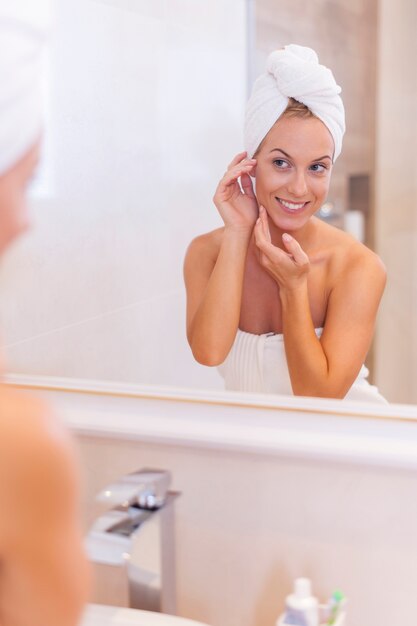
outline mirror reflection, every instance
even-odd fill
[[[386,281],[385,269],[377,256],[350,236],[316,218],[328,195],[333,163],[340,154],[345,127],[344,110],[339,87],[329,69],[321,65],[314,51],[310,48],[291,44],[272,53],[268,58],[266,72],[257,79],[247,106],[245,121],[246,151],[234,157],[215,191],[214,202],[224,222],[224,227],[195,239],[189,248],[185,264],[187,292],[187,335],[195,358],[204,365],[218,365],[229,390],[384,402],[384,398],[366,380],[368,373],[362,364],[370,345],[376,314]]]
[[[219,184],[228,168],[246,167],[239,184],[252,189],[266,209],[257,228],[255,205],[248,209],[259,240],[253,234],[242,279],[242,308],[233,310],[239,338],[264,337],[268,358],[289,365],[281,377],[271,374],[270,392],[345,397],[353,384],[379,401],[414,402],[412,381],[416,351],[412,339],[398,337],[401,324],[412,320],[411,269],[405,274],[406,258],[412,238],[409,228],[412,194],[401,203],[401,218],[394,222],[388,205],[404,175],[384,154],[392,136],[392,109],[385,105],[395,67],[389,60],[389,38],[385,23],[376,24],[377,1],[348,8],[341,0],[331,13],[313,7],[304,15],[288,2],[277,7],[266,0],[207,3],[102,1],[72,2],[58,0],[45,91],[47,110],[42,164],[32,188],[32,215],[38,227],[17,245],[1,269],[3,335],[10,371],[17,374],[212,389],[234,388],[230,364],[239,348],[225,319],[223,306],[215,310],[223,333],[230,333],[213,362],[194,358],[186,339],[186,297],[183,279],[184,253],[198,236],[224,228],[224,205],[219,209]],[[256,78],[264,72],[269,54],[294,41],[316,51],[320,64],[330,68],[341,90],[347,128],[339,158],[332,131],[317,117],[284,116],[273,126],[251,164],[244,161],[245,106]],[[268,244],[298,271],[308,256],[308,290],[304,289],[301,309],[290,306],[284,329],[282,281],[265,268]],[[208,285],[197,273],[212,272],[198,265],[206,260],[213,270],[218,235],[211,236],[208,253],[191,255],[191,280],[197,276],[191,300]],[[227,305],[235,301],[240,282],[233,279],[221,292]],[[389,282],[377,314],[385,276],[378,258],[385,264]],[[283,232],[294,233],[290,248],[282,241]],[[386,171],[391,165],[398,176],[387,180]],[[230,249],[233,264],[244,258]],[[407,127],[406,113],[395,121]],[[223,361],[223,380],[215,367]],[[300,203],[307,203],[306,223]],[[289,327],[289,341],[281,340]],[[371,346],[375,320],[377,333]]]

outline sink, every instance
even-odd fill
[[[82,621],[79,626],[207,626],[207,625],[187,619],[167,615],[160,613],[144,611],[133,609],[91,604],[86,608]]]

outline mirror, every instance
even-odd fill
[[[250,84],[263,69],[266,56],[272,49],[290,41],[315,47],[322,63],[330,66],[343,90],[348,129],[343,150],[333,173],[331,191],[322,217],[336,225],[362,231],[368,245],[375,248],[385,261],[390,279],[379,314],[377,334],[369,361],[373,380],[390,402],[417,402],[412,383],[417,366],[417,338],[413,335],[415,303],[412,262],[414,190],[413,158],[405,165],[397,156],[401,147],[411,155],[416,141],[409,129],[417,96],[417,86],[410,87],[407,103],[392,105],[392,79],[400,88],[406,85],[406,70],[414,40],[396,48],[389,19],[377,21],[378,1],[334,2],[331,11],[311,4],[302,17],[296,3],[280,3],[279,9],[267,0],[231,0],[227,3],[135,0],[57,0],[55,4],[55,30],[48,62],[46,91],[47,117],[43,163],[32,192],[32,209],[36,228],[17,244],[0,269],[0,315],[10,371],[17,374],[152,385],[222,389],[223,381],[215,370],[195,364],[185,338],[185,297],[182,274],[184,252],[192,237],[223,225],[211,200],[217,183],[231,157],[241,149],[244,108]],[[405,13],[396,32],[408,21]],[[398,73],[398,54],[404,60]],[[392,153],[393,136],[398,143]]]

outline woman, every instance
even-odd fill
[[[343,104],[339,95],[340,90],[329,69],[319,64],[314,50],[291,44],[272,53],[268,59],[267,73],[258,78],[247,106],[245,126],[246,151],[233,159],[217,188],[214,201],[224,222],[224,227],[196,238],[188,248],[184,268],[187,296],[187,337],[196,360],[204,365],[219,366],[228,389],[386,402],[366,380],[367,371],[363,363],[371,343],[377,311],[386,281],[385,269],[376,255],[349,235],[321,221],[314,216],[326,199],[334,161],[340,153],[345,126]],[[255,178],[256,191],[250,178]]]
[[[0,383],[0,626],[77,626],[88,591],[88,576],[78,515],[78,482],[72,445],[65,431],[44,401],[17,392]],[[38,159],[41,123],[38,74],[44,31],[40,24],[39,3],[9,2],[0,6],[0,256],[29,224],[25,193]],[[0,376],[3,372],[3,362],[0,358]]]

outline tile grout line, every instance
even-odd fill
[[[89,318],[85,318],[76,322],[46,331],[9,344],[3,344],[4,349],[9,349],[52,334],[78,326],[93,321],[98,320],[111,315],[122,312],[139,305],[143,305],[180,294],[183,290],[174,290],[176,291],[167,292],[163,294],[143,300],[139,300],[128,305],[108,311],[98,315]]]

